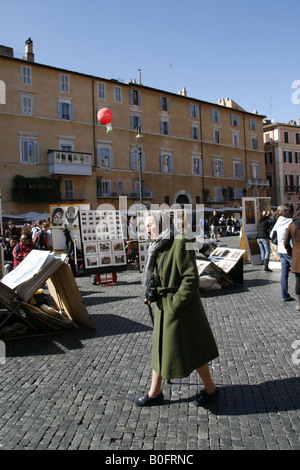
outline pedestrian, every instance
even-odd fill
[[[4,244],[7,244],[12,236],[17,236],[19,241],[21,234],[21,233],[19,229],[16,226],[13,220],[10,220],[8,223],[8,228],[5,230],[3,238],[4,238]]]
[[[19,243],[19,238],[15,235],[9,239],[9,243],[6,244],[3,250],[4,264],[4,273],[5,275],[9,273],[9,272],[13,270],[14,259],[13,254],[13,250],[15,246]]]
[[[288,293],[288,279],[292,261],[292,256],[288,254],[286,249],[284,245],[284,241],[287,228],[293,220],[292,218],[293,212],[292,207],[286,204],[278,207],[278,218],[270,233],[270,239],[276,230],[277,235],[278,245],[278,254],[280,258],[281,266],[281,293],[283,301],[291,301],[296,300]]]
[[[163,256],[163,261],[159,273],[158,299],[156,301],[152,350],[152,378],[150,390],[142,398],[135,400],[135,404],[140,407],[163,404],[162,379],[182,378],[190,375],[196,369],[204,384],[204,388],[196,397],[194,403],[198,406],[205,406],[216,400],[219,392],[211,377],[208,363],[218,357],[218,350],[200,298],[199,289],[199,277],[196,264],[195,251],[188,246],[188,240],[181,234],[175,234],[173,225],[168,222],[164,224],[164,217],[152,213],[147,216],[145,221],[147,233],[152,240],[143,274],[143,283],[146,289],[146,300],[148,296],[149,286],[153,273],[156,275]]]
[[[213,213],[211,217],[210,215],[209,221],[210,231],[210,235],[211,239],[216,240],[217,240],[218,230],[218,226],[219,222],[216,211],[213,211]]]
[[[48,226],[46,221],[44,221],[41,226],[41,230],[37,232],[37,233],[34,239],[33,238],[33,242],[36,246],[36,249],[41,250],[51,250],[51,246],[48,231]]]
[[[295,274],[296,277],[295,292],[297,299],[298,299],[297,310],[300,310],[300,209],[297,209],[295,217],[293,221],[288,227],[286,231],[284,242],[284,246],[286,250],[288,255],[292,257],[291,272]],[[292,247],[291,244],[291,239],[292,241]]]
[[[13,251],[14,263],[14,267],[18,266],[32,250],[36,248],[34,244],[32,243],[31,234],[27,233],[21,235],[20,242],[14,247]]]
[[[264,271],[269,272],[273,271],[269,269],[270,243],[270,231],[272,228],[272,221],[270,217],[270,211],[263,211],[258,224],[258,229],[256,238],[260,249],[261,258],[264,266]]]

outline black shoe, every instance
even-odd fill
[[[194,403],[198,408],[199,406],[203,407],[207,406],[215,402],[218,399],[219,391],[217,387],[215,391],[211,393],[207,393],[205,390],[201,390],[200,394],[195,398]]]
[[[162,405],[164,401],[164,397],[162,392],[158,395],[153,397],[149,397],[148,393],[143,397],[135,400],[135,402],[136,406],[140,407],[149,406]]]
[[[294,298],[290,296],[291,297],[286,298],[288,299],[283,299],[283,302],[292,301],[296,300]]]

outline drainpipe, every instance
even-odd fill
[[[95,128],[96,124],[95,115],[95,109],[94,92],[94,83],[96,79],[95,77],[92,81],[92,103],[93,121],[93,140],[94,158],[94,167],[96,166],[95,162],[96,162],[96,151],[95,134]]]
[[[202,189],[204,189],[204,162],[203,147],[203,143],[202,126],[202,121],[201,106],[201,102],[199,105],[199,114],[200,132],[200,143],[201,149],[202,167]]]
[[[245,123],[245,114],[243,114],[243,122],[244,140],[244,145],[245,163],[245,179],[246,177],[245,183],[246,183],[248,178],[247,179],[248,175],[247,158],[246,140]],[[247,192],[249,192],[248,191],[245,184],[245,188]]]

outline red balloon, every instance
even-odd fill
[[[97,116],[97,117],[100,123],[105,125],[111,122],[112,120],[112,112],[107,108],[102,108],[98,111]]]

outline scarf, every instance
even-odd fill
[[[151,243],[148,249],[147,258],[144,269],[142,273],[142,283],[146,288],[146,292],[149,285],[150,279],[153,277],[154,269],[157,253],[161,247],[163,247],[174,235],[174,227],[171,225],[164,230],[157,238],[156,240]]]

